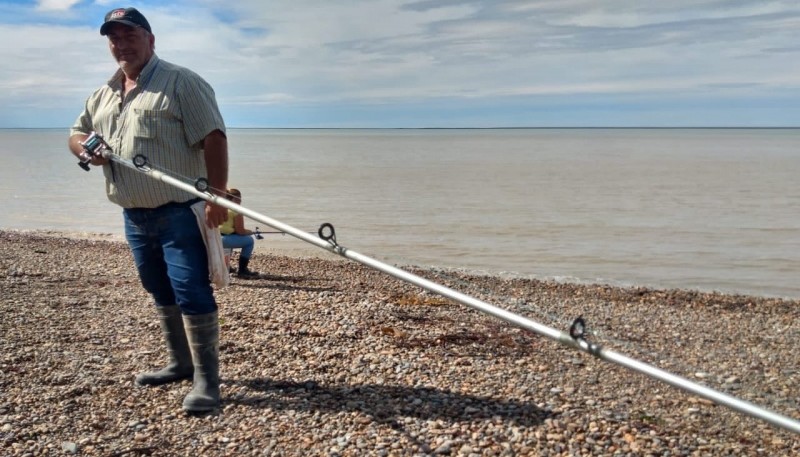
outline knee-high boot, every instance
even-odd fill
[[[190,378],[194,371],[191,354],[186,335],[181,310],[176,304],[169,306],[156,306],[169,357],[169,362],[163,369],[153,372],[140,373],[135,379],[137,385],[159,385],[178,381]]]
[[[183,317],[194,365],[193,388],[183,401],[183,409],[189,412],[202,412],[214,410],[220,406],[219,372],[219,330],[218,313],[215,311],[211,313],[200,315],[187,315]]]
[[[258,273],[253,271],[249,269],[249,264],[250,260],[249,258],[239,257],[239,267],[237,277],[248,278],[258,276]]]

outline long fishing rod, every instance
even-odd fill
[[[567,333],[529,319],[478,299],[354,251],[338,244],[333,226],[327,222],[321,225],[316,238],[309,233],[249,209],[210,192],[209,184],[205,178],[197,178],[193,186],[153,168],[144,155],[137,155],[131,160],[125,159],[113,153],[100,135],[94,133],[82,144],[85,150],[80,165],[87,170],[92,157],[99,156],[144,174],[154,179],[173,186],[212,203],[222,206],[322,249],[360,263],[427,290],[451,299],[471,308],[500,319],[518,327],[555,341],[563,345],[643,374],[746,415],[766,422],[796,434],[800,434],[800,422],[757,405],[729,395],[588,341],[585,332],[586,324],[582,317],[575,319]]]
[[[252,234],[255,238],[255,239],[260,240],[264,238],[263,235],[271,234],[275,234],[286,235],[286,232],[278,231],[262,231],[257,227],[256,227]],[[308,233],[318,233],[316,232],[305,232]]]

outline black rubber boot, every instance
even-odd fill
[[[155,386],[191,378],[194,371],[191,354],[186,335],[182,315],[178,305],[170,306],[156,306],[158,313],[162,330],[170,360],[166,367],[158,371],[138,374],[135,380],[136,384]]]
[[[250,259],[241,257],[240,256],[238,264],[238,277],[253,277],[258,276],[258,273],[248,269],[248,266]]]
[[[194,364],[193,388],[183,401],[183,409],[189,412],[207,412],[219,408],[220,404],[219,373],[219,330],[218,313],[215,311],[211,313],[200,315],[187,315],[183,317]]]

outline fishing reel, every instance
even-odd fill
[[[93,131],[83,142],[79,142],[83,149],[79,156],[80,162],[77,164],[86,171],[90,170],[89,164],[94,157],[103,157],[103,152],[106,150],[111,150],[110,146],[108,145],[100,134]]]

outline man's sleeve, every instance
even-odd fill
[[[92,117],[88,109],[88,99],[81,114],[78,116],[70,130],[70,137],[74,135],[83,134],[89,134],[93,129]]]
[[[201,143],[206,136],[215,130],[220,130],[224,135],[225,131],[224,122],[216,101],[214,91],[208,83],[196,74],[188,72],[182,79],[176,94],[179,101],[179,107],[184,126],[184,131],[188,144],[193,146]]]

